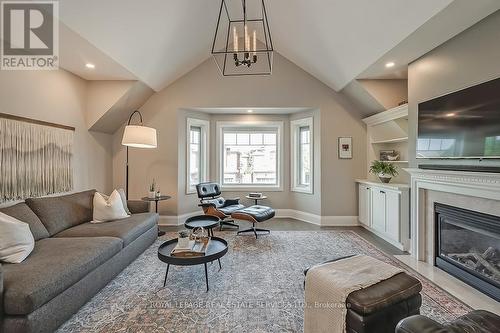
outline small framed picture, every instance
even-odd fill
[[[341,159],[352,159],[352,137],[339,137],[338,140],[338,157]]]

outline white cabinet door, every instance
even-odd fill
[[[377,188],[372,188],[371,192],[372,198],[372,227],[377,230],[381,232],[385,232],[386,210],[386,194],[384,190]]]
[[[369,227],[371,223],[371,194],[370,187],[359,183],[358,190],[359,203],[358,212],[359,216],[358,218],[361,223]]]
[[[387,191],[386,196],[386,234],[391,238],[397,241],[401,240],[400,239],[400,194],[396,192]]]

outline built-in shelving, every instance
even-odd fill
[[[388,161],[386,162],[397,163],[407,163],[410,161],[404,160],[397,160],[395,161]]]
[[[405,183],[409,182],[408,175],[400,168],[408,166],[408,105],[405,104],[386,111],[378,113],[362,120],[367,124],[368,163],[368,168],[374,160],[380,160],[380,152],[384,150],[393,150],[398,152],[400,160],[396,161],[387,161],[396,165],[399,170],[399,175],[393,180],[401,183]],[[376,176],[370,174],[369,178],[376,180]]]
[[[401,137],[397,138],[394,138],[382,140],[373,141],[370,143],[375,144],[380,144],[393,143],[397,143],[404,142],[408,141],[408,137]]]

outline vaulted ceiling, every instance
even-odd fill
[[[155,90],[160,90],[191,70],[210,56],[210,50],[221,0],[84,0],[60,0],[60,19],[63,23],[61,37],[61,66],[87,79],[109,80],[113,79],[140,80]],[[469,13],[457,11],[456,7],[470,5],[470,0],[267,0],[268,14],[275,50],[335,90],[340,90],[376,63],[439,13],[443,13],[454,5],[459,24],[454,25],[453,20],[446,21],[448,32],[446,39],[461,31],[499,8],[500,0],[473,1],[477,10]],[[96,70],[89,71],[83,69],[85,62],[96,63]],[[421,55],[414,49],[407,58],[415,58]],[[469,20],[459,19],[471,16]]]

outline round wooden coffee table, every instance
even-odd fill
[[[224,239],[217,237],[211,237],[211,239],[206,253],[204,256],[194,257],[179,257],[171,256],[171,252],[177,244],[177,239],[173,239],[165,242],[158,248],[158,258],[167,264],[166,274],[164,280],[164,286],[165,288],[169,269],[169,265],[186,266],[200,265],[204,263],[206,286],[207,293],[209,288],[208,280],[207,263],[217,260],[219,264],[219,271],[222,267],[221,266],[220,258],[226,254],[228,250],[228,244]]]

